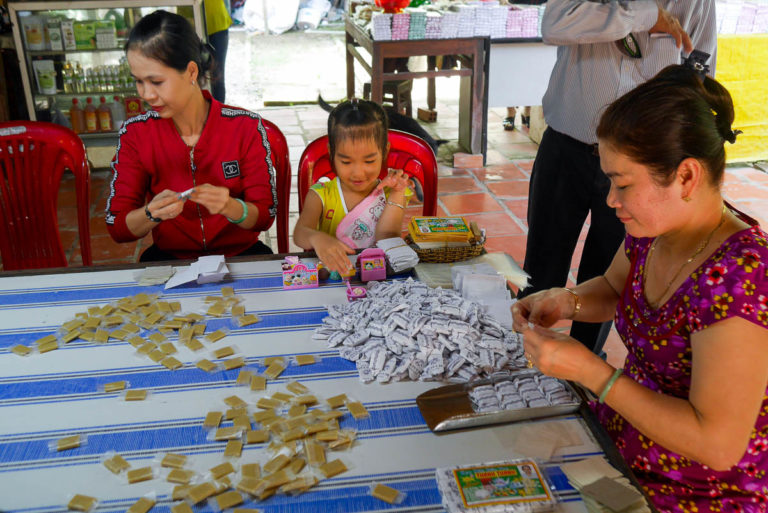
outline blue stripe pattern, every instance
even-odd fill
[[[19,483],[53,471],[65,484],[84,474],[94,486],[69,490],[99,497],[98,512],[123,511],[144,494],[140,485],[121,486],[118,496],[99,496],[102,480],[117,480],[99,462],[104,452],[117,451],[136,467],[149,465],[160,452],[184,453],[195,460],[219,462],[226,442],[215,442],[201,425],[205,411],[216,409],[207,401],[183,416],[164,410],[163,405],[190,399],[194,394],[237,395],[253,404],[256,398],[283,389],[288,381],[299,380],[311,389],[342,391],[364,403],[371,416],[358,422],[346,414],[340,421],[340,428],[357,430],[358,443],[349,453],[329,453],[329,459],[339,457],[346,462],[357,457],[367,463],[353,465],[351,471],[319,483],[311,492],[295,497],[279,495],[262,502],[247,501],[242,507],[254,507],[266,513],[334,511],[364,512],[373,511],[444,512],[428,453],[405,454],[413,468],[387,472],[378,470],[392,455],[365,452],[383,443],[392,448],[438,444],[442,457],[466,446],[483,461],[503,458],[491,433],[504,427],[436,437],[429,431],[413,398],[425,389],[423,384],[360,385],[355,365],[325,347],[324,342],[310,342],[310,335],[326,314],[323,303],[344,300],[343,284],[325,284],[326,291],[282,291],[279,268],[275,262],[247,264],[247,271],[228,284],[191,285],[168,291],[160,299],[200,302],[206,295],[220,295],[221,285],[232,285],[249,313],[258,313],[262,322],[239,329],[229,318],[206,318],[207,334],[223,327],[230,331],[225,339],[196,354],[177,344],[183,368],[171,372],[145,358],[115,357],[135,350],[127,342],[113,341],[103,345],[77,340],[51,353],[22,358],[10,353],[9,348],[19,343],[28,345],[57,329],[39,314],[54,315],[59,307],[78,312],[142,292],[163,293],[162,287],[142,287],[116,279],[112,273],[94,273],[95,279],[82,288],[66,273],[48,281],[32,281],[29,289],[8,286],[9,281],[0,277],[0,316],[12,312],[13,325],[0,327],[0,512],[49,513],[66,511],[66,499],[42,489],[31,498],[19,492]],[[320,358],[314,365],[289,365],[278,379],[270,381],[266,393],[233,386],[240,371],[264,372],[263,356],[313,354]],[[558,464],[602,453],[593,445],[589,444],[543,464],[562,502],[579,502]],[[126,407],[118,393],[105,394],[99,390],[105,383],[127,380],[132,388],[152,391],[148,402],[130,404],[144,413],[140,419],[104,416],[101,409],[119,413]],[[208,373],[193,366],[196,361],[207,356],[211,348],[236,345],[246,361],[246,368]],[[370,496],[369,486],[378,481],[407,493],[403,503],[391,506]],[[171,512],[170,484],[155,478],[149,487],[157,491],[157,503],[152,512]],[[58,452],[49,449],[60,438],[77,434],[88,438],[80,448]],[[265,461],[264,443],[244,446],[242,462]],[[208,503],[196,506],[194,511],[213,511]],[[74,359],[83,363],[74,368],[65,363]],[[564,422],[579,422],[576,417],[565,417]],[[272,293],[268,302],[262,294]]]

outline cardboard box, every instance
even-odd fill
[[[96,48],[96,21],[76,21],[74,24],[74,33],[76,45],[76,49],[81,50],[88,50]]]

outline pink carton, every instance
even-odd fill
[[[314,288],[319,287],[318,270],[316,267],[302,263],[287,263],[283,265],[283,288],[287,290],[295,289]]]
[[[371,281],[386,280],[386,260],[384,250],[377,248],[369,248],[362,251],[358,257],[357,261],[360,268],[360,280],[364,282]]]

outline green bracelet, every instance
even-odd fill
[[[243,211],[242,217],[236,220],[230,219],[231,218],[225,216],[228,220],[229,221],[234,224],[239,224],[243,222],[247,218],[248,214],[248,208],[246,203],[242,200],[238,198],[232,198],[234,199],[242,205]]]
[[[604,388],[599,397],[598,402],[599,404],[603,404],[607,395],[618,379],[623,373],[623,369],[619,368],[620,369],[616,369]]]

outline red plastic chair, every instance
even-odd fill
[[[419,181],[422,187],[424,198],[422,213],[426,216],[435,216],[437,207],[437,164],[434,152],[426,142],[415,136],[405,132],[394,130],[389,130],[388,137],[390,149],[386,163],[382,167],[380,178],[386,176],[388,168],[401,169],[412,178]],[[311,142],[304,151],[300,159],[298,176],[299,210],[303,209],[303,202],[311,186],[324,177],[333,178],[335,175],[328,151],[327,134]]]
[[[266,130],[272,153],[272,158],[277,174],[277,188],[278,200],[276,221],[277,225],[278,253],[289,253],[289,211],[291,176],[291,170],[287,140],[284,135],[274,123],[262,118]]]
[[[67,128],[47,122],[12,121],[0,124],[0,250],[4,270],[30,269],[68,266],[58,227],[57,204],[58,192],[63,172],[68,169],[75,175],[79,236],[83,265],[92,266],[89,223],[90,195],[90,172],[83,143],[74,132]]]

